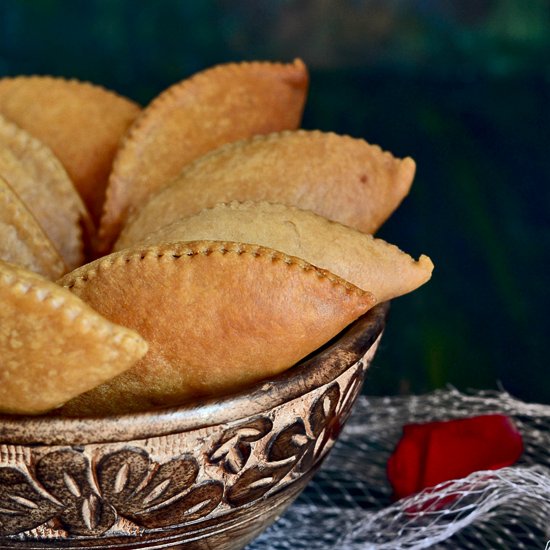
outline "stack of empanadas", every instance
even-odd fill
[[[37,414],[50,411],[71,416],[115,414],[181,404],[201,397],[228,394],[280,373],[306,357],[375,305],[416,289],[430,278],[433,265],[426,255],[416,261],[396,247],[371,236],[407,196],[416,168],[413,159],[400,160],[361,139],[299,129],[309,81],[304,64],[298,60],[290,64],[260,62],[219,65],[170,87],[142,110],[132,101],[90,84],[47,77],[19,77],[0,80],[0,413]]]

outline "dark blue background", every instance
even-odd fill
[[[550,205],[550,4],[542,0],[388,0],[315,2],[271,0],[203,1],[40,1],[0,2],[0,76],[37,73],[75,77],[103,84],[145,104],[167,86],[215,63],[247,59],[289,60],[300,55],[311,69],[311,88],[303,126],[360,136],[400,155],[412,155],[419,166],[412,193],[379,234],[413,254],[428,253],[437,265],[432,281],[420,291],[394,302],[390,324],[365,389],[372,393],[420,392],[450,383],[460,388],[494,388],[500,382],[507,390],[523,399],[550,403],[550,371],[547,357],[550,249],[549,215]]]

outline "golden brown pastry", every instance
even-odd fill
[[[374,296],[329,273],[301,260],[267,248],[237,243],[199,241],[190,243],[174,243],[153,247],[138,247],[113,254],[66,275],[60,283],[112,321],[134,329],[149,342],[149,352],[132,369],[67,404],[61,412],[73,416],[137,411],[174,404],[197,397],[230,393],[285,370],[329,340],[375,304]]]
[[[0,413],[38,414],[62,405],[66,401],[124,371],[147,352],[147,343],[132,330],[117,326],[100,316],[74,294],[45,279],[18,266],[0,261]]]
[[[430,279],[433,265],[430,259],[423,255],[417,261],[395,246],[349,227],[326,219],[311,212],[280,204],[248,201],[241,203],[235,201],[204,210],[197,215],[181,219],[144,238],[140,243],[128,243],[134,245],[155,245],[165,242],[203,240],[218,240],[242,242],[264,246],[301,258],[318,267],[325,269],[363,289],[372,292],[379,302],[385,301],[412,291]]]
[[[115,240],[129,213],[141,206],[150,194],[177,176],[185,165],[209,151],[226,143],[260,134],[299,127],[304,106],[308,82],[307,69],[299,59],[290,64],[259,62],[220,65],[199,73],[169,88],[154,100],[134,123],[117,155],[110,178],[105,207],[100,229],[100,250],[106,253]]]
[[[115,93],[90,83],[45,76],[20,76],[0,79],[0,113],[48,146],[62,163],[83,199],[94,220],[98,222],[105,193],[105,189],[115,153],[121,137],[141,110],[137,104]]]
[[[61,257],[52,243],[45,234],[35,219],[6,181],[0,177],[0,259],[9,262],[20,265],[49,279],[56,279],[67,271],[66,267]]]
[[[186,169],[176,180],[153,196],[129,221],[120,238],[119,246],[126,246],[126,242],[137,242],[146,235],[180,218],[194,214],[205,208],[223,202],[251,200],[277,202],[297,206],[368,233],[374,233],[400,203],[410,189],[415,171],[415,162],[409,158],[401,160],[362,140],[330,133],[300,130],[258,137],[227,145],[200,158]]]
[[[69,269],[73,269],[83,263],[84,259],[83,226],[89,229],[85,233],[91,233],[91,220],[83,202],[63,167],[51,150],[29,134],[0,116],[0,176],[6,180],[36,219],[40,226],[62,256]]]

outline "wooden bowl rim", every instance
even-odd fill
[[[376,306],[352,324],[322,349],[284,373],[232,395],[208,399],[177,407],[130,414],[102,417],[71,418],[50,416],[19,416],[0,415],[0,444],[14,444],[77,445],[95,443],[115,443],[168,435],[232,422],[267,411],[283,403],[296,398],[332,381],[365,355],[383,331],[390,304],[384,303]]]

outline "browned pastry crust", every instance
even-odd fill
[[[155,247],[138,247],[113,254],[68,274],[60,282],[110,320],[138,331],[149,343],[149,353],[127,372],[67,404],[63,412],[70,415],[111,414],[171,405],[202,396],[229,393],[285,370],[338,334],[347,325],[375,304],[373,295],[339,278],[304,261],[267,248],[238,243],[199,241],[188,243],[170,243]]]
[[[20,265],[49,279],[56,279],[68,270],[55,247],[45,234],[36,220],[7,182],[0,176],[0,260],[6,261]]]
[[[222,202],[251,200],[277,202],[297,206],[368,233],[374,233],[401,202],[410,190],[415,171],[415,162],[410,158],[398,159],[361,139],[316,131],[300,130],[257,137],[227,145],[195,161],[173,182],[153,196],[129,221],[120,238],[121,246],[128,241],[135,242],[152,232],[182,217],[191,215]]]
[[[63,167],[50,149],[26,132],[0,116],[0,176],[6,180],[36,219],[41,227],[60,253],[69,270],[83,264],[84,258],[84,242],[83,227],[87,229],[86,234],[92,233],[90,217],[78,193]]]
[[[74,294],[43,278],[22,268],[0,260],[0,350],[0,413],[38,414],[62,405],[66,401],[124,371],[147,352],[147,344],[134,331],[115,325],[94,311]]]
[[[94,220],[98,221],[104,199],[105,189],[115,153],[121,137],[140,111],[140,107],[132,101],[102,87],[85,82],[47,76],[18,76],[20,77],[0,79],[0,114],[25,130],[48,146],[62,163],[83,199]]]
[[[394,245],[344,225],[326,219],[311,212],[280,204],[248,201],[243,203],[235,201],[228,204],[221,204],[190,217],[181,219],[145,237],[142,242],[129,244],[153,245],[165,242],[203,240],[219,240],[243,242],[268,247],[302,259],[316,266],[327,270],[359,287],[372,293],[381,303],[414,290],[430,279],[433,265],[430,259],[423,255],[417,261]]]
[[[301,120],[308,84],[308,73],[302,61],[296,60],[290,64],[261,62],[233,63],[217,66],[199,73],[169,88],[155,99],[143,112],[130,129],[116,157],[107,192],[107,197],[100,229],[100,251],[105,253],[115,240],[128,215],[145,201],[149,195],[177,176],[188,163],[221,145],[258,134],[297,128]]]

